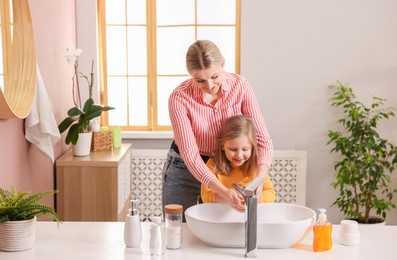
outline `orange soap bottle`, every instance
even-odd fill
[[[313,245],[313,250],[316,252],[321,252],[326,251],[331,249],[332,245],[332,224],[327,221],[326,210],[324,209],[319,209],[320,212],[318,220],[313,227],[314,236]]]

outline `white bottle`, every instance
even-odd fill
[[[153,222],[150,227],[150,234],[149,251],[150,255],[155,256],[160,256],[164,254],[165,252],[166,243],[165,234],[165,227],[163,222],[161,222],[161,218],[159,217],[153,217]]]
[[[136,208],[135,205],[138,201],[139,200],[131,200],[131,208],[129,209],[129,213],[126,217],[125,225],[124,230],[124,240],[127,247],[139,247],[141,243],[142,239],[142,232],[140,219]]]

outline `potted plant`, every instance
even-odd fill
[[[343,131],[331,130],[328,131],[328,144],[334,145],[331,152],[337,152],[341,154],[341,159],[335,163],[334,167],[336,180],[332,184],[335,189],[339,189],[339,196],[333,204],[338,206],[346,217],[356,220],[360,223],[376,223],[385,221],[387,212],[396,205],[392,201],[394,195],[397,190],[390,187],[391,175],[397,167],[397,149],[395,145],[389,141],[381,137],[377,129],[378,122],[383,119],[389,119],[395,116],[393,107],[384,107],[385,99],[377,97],[372,97],[372,103],[369,107],[358,101],[352,89],[345,84],[339,82],[335,92],[330,100],[332,106],[342,109],[344,115],[336,121],[342,126]]]
[[[14,186],[11,185],[10,189],[6,189],[0,188],[0,232],[1,236],[0,243],[0,250],[5,251],[20,251],[32,248],[35,242],[35,225],[37,217],[48,217],[59,223],[60,221],[58,215],[52,207],[38,202],[43,198],[54,194],[58,191],[37,192],[39,193],[29,195],[29,192],[17,192]]]
[[[69,129],[65,140],[65,144],[73,143],[71,144],[76,145],[79,139],[79,136],[84,133],[88,133],[87,137],[87,146],[83,152],[75,155],[89,155],[91,144],[91,135],[89,121],[100,116],[102,112],[114,109],[113,107],[97,105],[92,98],[92,94],[94,79],[93,68],[94,62],[92,61],[91,73],[89,78],[84,74],[78,71],[78,57],[82,53],[82,49],[75,49],[71,47],[67,47],[65,56],[68,62],[74,65],[74,74],[72,78],[72,93],[74,104],[74,106],[68,110],[68,115],[58,126],[60,134]],[[88,85],[88,97],[82,108],[81,101],[79,79],[79,77],[84,78]],[[77,93],[77,99],[76,96],[76,91]]]

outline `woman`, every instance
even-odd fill
[[[200,193],[201,183],[215,191],[228,205],[239,211],[245,210],[239,194],[235,190],[226,188],[214,175],[205,164],[209,157],[213,157],[217,147],[217,138],[220,127],[227,118],[237,115],[247,115],[253,118],[257,129],[258,151],[258,176],[265,178],[268,174],[272,158],[273,150],[272,142],[265,125],[264,120],[252,89],[248,82],[240,75],[228,73],[223,70],[225,61],[217,46],[213,42],[206,40],[198,40],[189,47],[186,56],[186,66],[191,77],[179,85],[171,94],[169,100],[169,112],[174,134],[174,140],[171,146],[163,171],[163,205],[170,204],[181,204],[185,209],[196,204]],[[261,192],[262,186],[257,190]]]

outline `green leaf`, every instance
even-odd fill
[[[78,120],[78,118],[72,117],[67,117],[69,118],[65,118],[59,125],[58,128],[60,132],[61,133],[62,133],[67,130],[70,126],[72,124],[77,120]]]
[[[65,140],[66,145],[71,143],[75,145],[77,143],[79,131],[79,125],[77,124],[75,124],[71,126]]]
[[[84,110],[83,112],[80,108],[76,107],[72,107],[74,108],[69,109],[68,114],[71,117],[78,116],[82,114],[84,114]]]
[[[87,99],[84,105],[83,110],[85,113],[89,112],[91,108],[94,103],[94,100],[92,98],[88,98],[90,99]]]

